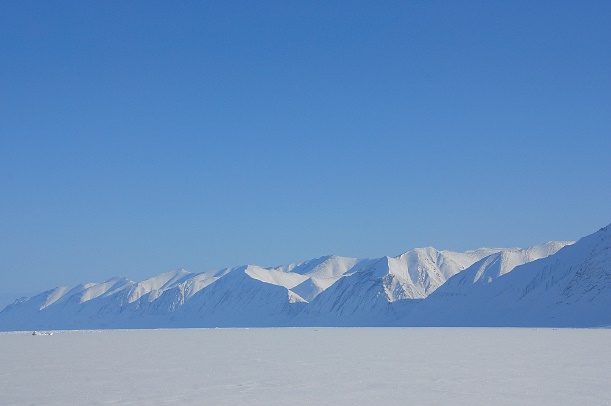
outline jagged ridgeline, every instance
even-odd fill
[[[181,270],[165,273],[138,283],[119,276],[105,282],[55,288],[30,298],[19,299],[0,312],[0,331],[19,330],[192,327],[347,326],[549,326],[574,327],[611,326],[611,225],[599,231],[576,242],[553,242],[528,248],[491,249],[487,248],[464,252],[440,251],[433,248],[414,249],[399,256],[374,259],[359,259],[331,256],[273,268],[266,268],[252,265],[196,274]]]

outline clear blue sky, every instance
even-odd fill
[[[196,272],[249,263],[269,266],[331,254],[360,257],[394,256],[419,245],[458,250],[487,246],[527,246],[555,239],[576,239],[611,223],[611,1],[474,1],[321,2],[269,1],[92,2],[82,1],[4,1],[0,8],[0,292],[38,291],[59,285],[104,280],[117,274],[138,280],[180,267]]]

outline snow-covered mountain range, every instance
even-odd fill
[[[252,265],[195,274],[182,270],[164,273],[138,283],[118,276],[103,282],[56,288],[29,298],[19,299],[0,312],[0,330],[198,327],[305,326],[611,326],[611,225],[577,242],[553,242],[524,249],[483,248],[462,253],[425,248],[414,249],[396,257],[361,259],[327,256],[304,262],[269,268]]]

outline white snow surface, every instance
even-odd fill
[[[0,333],[0,405],[155,405],[164,404],[197,405],[279,405],[292,404],[315,405],[537,405],[611,405],[611,352],[607,350],[611,339],[610,329],[427,328],[274,328],[270,329],[193,329],[74,331],[33,336],[29,333]]]

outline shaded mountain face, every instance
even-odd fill
[[[182,327],[299,326],[484,325],[600,325],[602,308],[609,310],[609,226],[573,245],[569,242],[553,242],[525,249],[480,249],[461,253],[428,248],[414,249],[396,257],[361,259],[327,256],[304,262],[266,268],[252,265],[196,274],[181,270],[164,273],[140,282],[115,277],[102,283],[55,288],[30,298],[20,299],[0,312],[0,330]],[[576,317],[589,309],[592,317]]]

